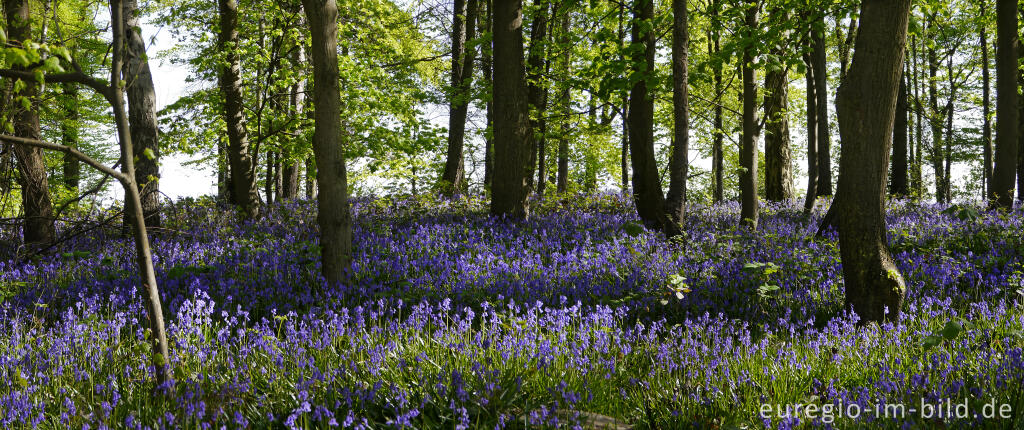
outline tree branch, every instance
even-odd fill
[[[0,134],[0,141],[15,144],[41,148],[61,152],[72,156],[78,159],[103,173],[113,177],[123,184],[132,184],[128,176],[111,168],[88,156],[81,152],[77,149],[69,146],[51,143],[38,140]]]

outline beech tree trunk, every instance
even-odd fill
[[[885,215],[885,191],[897,97],[903,61],[911,0],[863,0],[861,4],[861,22],[852,61],[846,82],[841,86],[837,98],[837,114],[840,128],[841,148],[839,193],[843,197],[837,201],[844,216],[839,216],[839,238],[844,278],[846,305],[860,316],[862,323],[895,320],[899,314],[906,288],[903,278],[893,262],[887,246]]]
[[[764,105],[766,120],[765,149],[765,199],[772,201],[783,201],[792,199],[794,195],[791,164],[790,137],[788,118],[788,68],[769,70],[765,76],[765,90]],[[787,21],[788,17],[785,13],[776,11],[773,17],[772,22]],[[775,47],[776,53],[781,54],[782,47]]]
[[[19,172],[18,181],[21,188],[22,202],[25,220],[23,227],[23,238],[26,245],[39,245],[53,242],[55,238],[55,223],[51,199],[49,193],[46,166],[41,149],[19,145],[12,145]],[[14,136],[39,140],[41,135],[38,111],[38,88],[34,82],[25,80],[25,89],[15,95],[28,98],[33,105],[28,109],[22,109],[18,105],[12,116]],[[29,0],[3,0],[7,24],[8,44],[20,45],[24,41],[31,40],[30,4]],[[14,70],[24,70],[20,66]]]
[[[805,74],[806,96],[806,102],[807,168],[807,175],[808,179],[804,205],[804,212],[809,215],[813,209],[816,202],[818,173],[817,164],[817,99],[812,56],[806,53],[804,60],[807,65]],[[812,40],[808,36],[808,41]]]
[[[251,153],[242,105],[240,58],[238,51],[238,34],[237,27],[238,13],[236,0],[218,0],[220,20],[219,45],[220,50],[227,53],[227,65],[221,68],[219,76],[219,85],[224,101],[224,115],[229,145],[228,150],[232,188],[232,194],[242,212],[243,217],[251,219],[259,216],[259,195],[254,173],[253,158]]]
[[[536,189],[542,194],[544,185],[546,138],[547,126],[546,121],[547,87],[544,75],[547,62],[548,24],[551,4],[548,0],[538,0],[540,7],[532,21],[529,52],[527,62],[528,92],[531,114],[531,123],[535,128],[536,133],[534,137],[535,147],[531,153],[530,164],[531,171],[527,178],[527,184],[530,188],[534,188],[534,173],[539,172]]]
[[[494,141],[493,136],[494,125],[493,110],[493,102],[492,97],[488,97],[486,103],[486,125],[487,129],[484,136],[485,142],[484,169],[484,186],[487,191],[491,189],[494,168],[493,163],[493,146]],[[488,40],[488,44],[481,46],[481,66],[483,74],[484,85],[493,88],[492,71],[493,73],[492,50]],[[492,9],[491,0],[477,0],[483,2],[486,8],[485,18],[481,24],[481,33],[490,33],[492,30]]]
[[[633,72],[641,77],[633,86],[630,93],[628,122],[630,155],[633,173],[633,196],[639,217],[649,228],[661,230],[665,228],[667,219],[664,212],[665,202],[655,158],[653,129],[654,121],[654,102],[648,83],[655,61],[655,33],[650,25],[654,18],[654,0],[635,0],[633,7],[633,22],[631,26],[631,37],[633,45],[641,45],[642,49],[634,50],[632,60]]]
[[[923,135],[923,105],[921,101],[919,75],[917,47],[916,40],[916,36],[912,36],[912,68],[914,77],[913,81],[914,85],[915,113],[915,125],[916,149],[911,170],[911,179],[913,191],[916,200],[924,196],[924,185],[922,173],[924,148]]]
[[[561,135],[558,139],[557,176],[556,184],[558,194],[566,193],[568,184],[569,142],[571,136],[570,123],[569,119],[572,108],[571,88],[568,83],[563,83],[559,97],[562,107],[562,118]],[[571,49],[567,49],[569,45],[571,10],[568,6],[562,6],[561,26],[559,38],[559,43],[562,48],[562,67],[568,77],[571,73]],[[591,184],[588,174],[586,183]]]
[[[493,174],[491,212],[495,215],[505,215],[517,218],[526,218],[529,213],[528,196],[531,190],[526,181],[532,175],[531,156],[534,150],[529,112],[529,105],[523,60],[522,0],[510,0],[493,2],[493,46],[494,156],[496,169]]]
[[[743,112],[739,159],[741,169],[739,177],[740,198],[741,202],[740,225],[756,230],[758,219],[758,194],[757,120],[756,116],[757,102],[757,90],[753,65],[755,47],[748,43],[744,48],[741,70],[743,90],[742,89]],[[745,26],[750,32],[758,26],[758,6],[756,2],[747,2],[745,16]]]
[[[938,202],[944,202],[946,194],[945,189],[945,176],[943,160],[943,124],[942,112],[938,109],[937,88],[937,80],[938,58],[934,48],[929,47],[927,52],[928,64],[929,86],[928,84],[930,111],[929,120],[932,133],[932,142],[931,155],[930,159],[935,177],[935,182],[936,186],[935,197]]]
[[[980,26],[979,36],[982,53],[982,88],[983,98],[982,102],[983,106],[983,145],[982,192],[983,198],[987,197],[987,193],[989,181],[992,175],[992,147],[990,101],[991,96],[990,93],[989,49],[986,30],[987,26]],[[986,15],[985,11],[986,1],[980,2],[980,15],[984,18]]]
[[[335,0],[303,0],[304,9],[311,32],[311,56],[313,67],[313,96],[315,128],[313,138],[313,148],[316,162],[317,184],[319,189],[317,218],[320,229],[321,262],[323,274],[328,283],[336,284],[346,280],[351,263],[352,253],[352,225],[347,186],[347,176],[345,160],[345,145],[342,141],[340,83],[337,43],[337,30],[338,10]]]
[[[466,190],[466,183],[463,152],[464,144],[466,119],[468,111],[475,53],[474,49],[467,49],[465,45],[475,38],[478,0],[454,0],[452,40],[452,70],[451,79],[452,93],[450,104],[448,147],[442,179],[442,191],[449,195],[460,194]]]
[[[673,22],[672,63],[673,117],[673,135],[669,171],[669,190],[665,201],[669,224],[665,227],[667,234],[679,233],[681,226],[685,221],[689,142],[688,70],[688,45],[689,41],[687,0],[672,0]]]
[[[824,39],[824,30],[820,31],[812,30],[813,38],[813,64],[815,83],[816,106],[817,110],[816,117],[817,131],[816,135],[817,151],[817,168],[818,174],[816,191],[818,196],[828,196],[833,194],[831,167],[831,153],[830,130],[828,107],[828,81],[826,51],[826,47]],[[823,14],[822,20],[826,19]]]
[[[1018,155],[1018,105],[1017,88],[1018,58],[1017,54],[1018,32],[1017,2],[1010,0],[997,0],[996,18],[997,22],[996,71],[996,135],[993,173],[989,183],[989,203],[991,207],[1007,210],[1012,209],[1013,200],[1014,180]]]
[[[158,136],[159,132],[156,111],[156,98],[152,74],[149,65],[144,41],[140,33],[141,27],[137,0],[124,0],[123,4],[126,45],[124,68],[124,75],[128,104],[128,115],[131,131],[134,155],[137,162],[135,170],[135,182],[140,188],[141,203],[147,227],[159,227],[161,223],[160,209],[159,172],[160,148]],[[125,225],[130,225],[132,212],[125,211]]]
[[[713,203],[721,203],[724,198],[724,163],[723,144],[724,138],[722,97],[724,92],[723,87],[723,73],[721,63],[715,62],[713,66],[713,76],[715,92],[712,153],[713,195]],[[719,17],[719,0],[712,0],[711,7],[711,18],[712,26],[709,32],[709,49],[715,57],[721,52],[720,44]]]
[[[893,134],[893,150],[892,169],[890,181],[890,193],[895,196],[904,197],[908,195],[908,167],[907,148],[908,140],[907,117],[908,113],[906,75],[900,78],[896,105]]]
[[[304,159],[305,175],[305,194],[306,198],[311,200],[318,197],[317,189],[316,170],[316,165],[313,156],[309,156]]]
[[[70,147],[77,148],[79,145],[79,120],[80,116],[79,111],[79,98],[77,84],[68,83],[63,85],[62,91],[64,99],[64,117],[60,125],[63,144]],[[62,159],[63,177],[64,184],[67,189],[77,193],[80,185],[81,175],[81,163],[77,158],[70,154],[64,154]]]

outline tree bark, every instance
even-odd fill
[[[449,195],[460,194],[466,190],[465,170],[463,157],[466,119],[468,111],[475,55],[475,50],[465,48],[475,37],[478,0],[454,0],[452,40],[452,70],[451,79],[452,93],[450,104],[448,147],[441,187],[442,191]]]
[[[315,125],[313,143],[317,172],[317,184],[319,189],[317,218],[320,229],[322,272],[328,283],[335,284],[345,281],[351,264],[352,252],[352,223],[348,197],[345,152],[346,145],[342,141],[340,83],[337,43],[337,30],[338,10],[335,0],[303,0],[304,9],[311,32],[311,57],[313,65],[313,96]]]
[[[80,125],[79,121],[80,117],[79,108],[79,96],[76,84],[63,84],[62,90],[64,101],[64,117],[60,127],[61,129],[62,140],[64,145],[75,148],[79,147],[79,129]],[[62,162],[64,184],[67,189],[77,193],[80,185],[81,175],[81,163],[77,158],[69,154],[64,154]]]
[[[633,22],[631,26],[631,39],[633,44],[643,48],[634,50],[631,62],[634,68],[631,72],[638,77],[630,92],[628,124],[629,132],[629,143],[633,176],[632,180],[634,201],[640,218],[649,228],[660,230],[665,228],[667,220],[664,213],[665,201],[655,157],[653,127],[654,102],[648,82],[654,72],[655,58],[655,33],[650,26],[654,18],[654,0],[635,0],[633,7]]]
[[[979,37],[982,53],[982,82],[983,104],[983,163],[982,194],[983,198],[987,197],[987,193],[989,181],[992,175],[992,154],[993,150],[992,143],[990,95],[990,74],[989,49],[986,29],[988,25],[980,25]],[[982,1],[980,4],[980,14],[984,22],[988,22],[985,8],[987,1]]]
[[[304,161],[305,173],[305,197],[311,200],[318,197],[316,175],[316,164],[313,156],[307,156]]]
[[[817,164],[817,99],[814,74],[813,61],[811,54],[805,54],[804,60],[807,65],[805,74],[806,96],[806,102],[807,168],[807,175],[808,179],[804,205],[804,211],[808,216],[813,209],[816,202],[818,173]],[[812,40],[808,35],[808,41]]]
[[[931,126],[932,136],[932,144],[930,161],[934,172],[936,185],[935,197],[938,202],[944,202],[946,194],[945,189],[945,176],[943,160],[943,121],[939,115],[946,112],[940,112],[938,107],[937,90],[937,80],[938,58],[934,48],[929,47],[927,53],[928,63],[929,85],[928,84],[930,110],[929,121]]]
[[[527,178],[527,187],[534,188],[534,173],[539,172],[539,178],[536,188],[539,193],[543,194],[544,170],[544,153],[546,149],[546,121],[547,87],[543,74],[547,63],[548,25],[551,3],[546,0],[538,0],[540,7],[532,21],[530,43],[527,64],[528,95],[531,113],[531,122],[534,126],[536,134],[533,139],[536,148],[531,152],[530,165],[531,171]]]
[[[107,96],[112,106],[121,151],[122,183],[125,190],[125,209],[133,212],[131,217],[137,258],[142,285],[147,297],[146,306],[150,323],[153,353],[152,362],[156,370],[156,377],[158,384],[170,383],[170,370],[169,354],[162,308],[145,222],[146,218],[138,186],[135,182],[136,175],[134,157],[135,152],[131,138],[129,119],[124,106],[124,93],[119,84],[123,79],[123,54],[127,45],[123,14],[123,5],[120,0],[111,0],[110,5],[112,36],[112,52],[110,90]]]
[[[908,140],[907,117],[908,113],[907,96],[906,76],[902,76],[899,82],[899,86],[896,104],[893,134],[893,152],[892,167],[890,187],[890,193],[895,196],[904,197],[908,195],[908,185],[907,164],[908,166],[907,149]]]
[[[739,177],[739,183],[741,204],[740,225],[756,230],[758,221],[758,194],[757,120],[756,116],[757,102],[757,90],[753,65],[755,47],[749,42],[743,49],[741,72],[743,89],[742,94],[743,107],[742,130],[739,158],[741,170]],[[745,16],[745,28],[751,32],[758,27],[758,6],[756,2],[747,2]]]
[[[229,159],[231,175],[232,193],[242,212],[244,218],[253,219],[259,216],[259,196],[253,168],[254,161],[251,153],[242,105],[239,46],[237,25],[238,13],[236,0],[218,0],[220,20],[219,49],[227,54],[227,65],[221,68],[219,76],[219,85],[224,101],[224,117],[227,130]]]
[[[687,187],[689,140],[688,68],[688,47],[689,41],[687,0],[672,0],[673,22],[672,63],[673,117],[673,135],[669,171],[669,190],[665,201],[669,224],[666,227],[666,234],[680,233],[686,215],[686,197]]]
[[[837,98],[837,114],[840,128],[841,148],[839,192],[843,199],[836,200],[843,215],[839,219],[839,238],[845,287],[846,307],[859,315],[862,323],[896,320],[907,288],[890,255],[887,243],[885,217],[885,191],[897,95],[903,61],[911,0],[863,0],[861,4],[861,24],[847,80],[840,88]]]
[[[772,69],[765,74],[765,88],[764,107],[766,119],[765,150],[765,199],[772,201],[783,201],[792,199],[794,195],[791,164],[790,137],[788,118],[788,68]],[[785,12],[775,11],[772,15],[772,22],[783,22],[788,21],[788,16]],[[784,55],[783,47],[777,45],[773,50],[780,56]]]
[[[487,191],[491,189],[494,168],[493,163],[493,145],[494,141],[493,136],[494,125],[493,110],[493,101],[491,96],[486,100],[486,112],[485,149],[484,162],[485,166],[484,177],[484,186]],[[493,49],[488,40],[488,44],[481,46],[481,66],[483,75],[484,85],[489,88],[493,88],[493,81],[492,77],[493,69],[492,55]],[[477,0],[482,1],[486,9],[485,17],[481,25],[481,34],[492,33],[492,0]]]
[[[815,83],[816,105],[817,110],[816,114],[817,132],[816,136],[818,161],[817,162],[818,177],[816,190],[818,196],[828,196],[833,194],[831,167],[831,153],[830,130],[828,107],[828,81],[826,51],[826,47],[824,39],[824,28],[821,32],[812,30],[813,38],[813,63]],[[821,19],[825,19],[824,14]]]
[[[491,212],[495,215],[504,215],[523,219],[529,215],[529,204],[527,198],[531,190],[526,181],[532,174],[531,155],[534,151],[523,55],[522,16],[522,0],[493,2],[493,73],[494,127],[494,150],[495,166],[503,166],[493,172]]]
[[[721,62],[713,62],[713,75],[715,94],[713,128],[712,158],[713,188],[713,202],[717,204],[724,200],[724,159],[723,148],[724,134],[722,98],[723,94],[723,74]],[[718,56],[721,50],[719,24],[719,0],[712,0],[711,15],[711,28],[709,32],[709,49],[713,56]]]
[[[14,144],[13,150],[19,171],[18,182],[21,188],[22,203],[25,219],[23,226],[23,237],[25,245],[39,245],[53,242],[55,235],[54,216],[48,186],[48,181],[45,162],[41,149]],[[14,132],[15,136],[38,140],[41,135],[38,112],[38,88],[34,82],[25,80],[26,87],[16,95],[28,98],[32,104],[29,109],[16,108],[13,117]],[[8,43],[19,46],[21,42],[31,40],[30,5],[29,0],[4,0],[4,10],[6,14]],[[19,66],[14,70],[25,70]]]
[[[562,122],[561,135],[558,140],[557,174],[556,187],[559,194],[566,193],[568,184],[569,142],[571,136],[570,123],[569,119],[572,108],[571,88],[568,83],[563,83],[559,97],[562,108]],[[562,51],[562,67],[567,76],[571,75],[571,54],[569,34],[570,30],[571,9],[567,6],[563,6],[562,11],[559,44]],[[589,178],[585,182],[590,183]]]
[[[1010,0],[997,0],[996,18],[997,22],[996,75],[996,135],[993,173],[989,183],[989,203],[991,207],[1008,210],[1012,209],[1015,171],[1018,155],[1018,105],[1017,88],[1018,58],[1017,54],[1018,32],[1017,2]]]
[[[919,77],[918,59],[916,39],[916,36],[912,36],[912,63],[914,90],[915,108],[915,125],[916,149],[911,169],[911,180],[915,200],[924,197],[924,186],[922,173],[924,146],[923,137],[923,105],[921,101]]]
[[[156,111],[156,98],[153,80],[142,35],[137,0],[123,0],[126,43],[124,75],[128,105],[128,114],[132,137],[134,156],[137,161],[135,172],[135,180],[140,189],[141,202],[147,227],[157,227],[161,226],[159,179],[160,144],[158,136],[159,132]],[[125,225],[131,225],[131,212],[125,211]]]

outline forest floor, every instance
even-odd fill
[[[639,226],[629,199],[608,195],[535,202],[535,215],[523,223],[492,218],[481,200],[439,201],[423,197],[357,199],[354,203],[354,263],[351,283],[331,287],[320,282],[315,205],[303,201],[271,206],[262,220],[240,223],[225,209],[207,201],[179,202],[165,209],[165,230],[152,240],[168,329],[175,384],[155,387],[149,362],[148,325],[139,292],[131,243],[113,227],[78,236],[50,255],[18,263],[0,248],[0,428],[47,428],[237,428],[562,428],[677,428],[904,427],[1024,427],[1024,245],[1021,208],[1010,214],[989,213],[969,205],[951,207],[893,202],[887,216],[894,257],[907,282],[907,300],[898,322],[857,327],[855,315],[844,314],[842,273],[835,234],[814,238],[819,211],[805,220],[798,205],[767,205],[755,233],[737,227],[738,205],[691,207],[685,240],[671,240]]]

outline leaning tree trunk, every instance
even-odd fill
[[[757,101],[757,91],[753,66],[755,48],[751,42],[744,47],[741,70],[743,87],[742,94],[743,107],[742,130],[739,158],[741,169],[739,176],[739,182],[741,205],[740,224],[756,230],[758,219],[758,194],[757,121],[756,117]],[[745,19],[745,29],[751,32],[758,27],[758,5],[754,2],[748,2],[746,6]]]
[[[764,101],[766,120],[765,149],[765,199],[772,201],[791,200],[794,196],[791,165],[790,136],[788,121],[788,69],[782,68],[767,72],[765,78],[765,88],[767,93]]]
[[[689,143],[688,69],[688,46],[689,42],[687,0],[673,0],[672,5],[674,21],[673,28],[672,60],[673,120],[674,124],[669,171],[670,186],[666,199],[666,210],[670,223],[666,227],[666,234],[679,233],[681,225],[685,220]]]
[[[454,0],[452,40],[452,65],[451,80],[452,92],[450,103],[448,146],[441,187],[442,191],[450,195],[465,192],[466,184],[463,153],[466,121],[471,94],[470,89],[473,73],[474,51],[465,47],[475,36],[478,0]]]
[[[250,219],[256,218],[259,214],[259,197],[257,185],[253,172],[253,160],[247,134],[242,102],[239,46],[237,25],[238,13],[236,0],[218,0],[220,19],[219,46],[220,50],[227,53],[227,64],[220,69],[219,84],[224,101],[224,116],[229,144],[228,149],[233,197],[241,208],[243,216]]]
[[[892,169],[890,181],[890,193],[895,196],[904,197],[908,195],[908,160],[907,156],[908,134],[907,121],[908,110],[906,76],[900,78],[896,107],[893,134],[893,150]]]
[[[345,157],[345,145],[340,140],[343,131],[341,125],[340,73],[338,64],[337,35],[338,10],[335,0],[303,0],[304,9],[311,32],[311,56],[313,67],[313,81],[314,127],[313,144],[317,170],[317,184],[319,189],[317,217],[321,236],[321,254],[322,272],[328,283],[336,284],[345,280],[351,263],[352,253],[352,224],[348,196]]]
[[[1015,171],[1018,155],[1018,105],[1017,88],[1018,58],[1017,53],[1018,33],[1017,2],[1012,0],[998,0],[996,12],[997,18],[996,81],[996,134],[994,168],[989,184],[989,202],[992,207],[1008,210],[1012,209]]]
[[[859,315],[862,323],[897,319],[905,293],[905,284],[889,253],[886,234],[885,213],[885,193],[896,101],[904,56],[911,0],[863,0],[861,6],[861,22],[851,65],[846,81],[840,88],[837,98],[837,114],[840,128],[841,148],[839,194],[843,197],[837,201],[843,214],[839,219],[839,238],[845,287],[846,307]]]
[[[76,149],[79,145],[80,116],[79,109],[79,97],[77,85],[72,83],[65,83],[62,90],[64,98],[64,117],[60,125],[63,144]],[[71,154],[64,154],[62,161],[63,175],[63,181],[66,188],[76,193],[79,189],[81,176],[81,162]]]
[[[817,131],[816,135],[817,149],[817,168],[818,174],[816,192],[816,196],[828,196],[833,194],[831,167],[831,149],[830,128],[828,110],[828,81],[826,51],[824,36],[824,28],[820,31],[812,30],[813,46],[813,64],[815,83]]]
[[[654,137],[653,133],[654,117],[654,101],[647,81],[655,63],[655,31],[645,24],[654,20],[654,7],[653,0],[636,0],[634,4],[634,20],[631,30],[632,43],[643,48],[634,50],[632,62],[634,68],[633,73],[644,78],[637,80],[630,91],[628,124],[631,161],[633,172],[633,196],[640,219],[650,228],[662,230],[667,222],[664,211],[665,201],[654,152]]]
[[[41,149],[14,144],[13,149],[19,172],[18,179],[21,190],[22,202],[25,219],[23,226],[23,237],[25,245],[39,245],[53,242],[56,236],[52,203],[49,193],[46,166]],[[22,80],[27,85],[17,96],[27,97],[31,102],[30,109],[22,109],[19,105],[13,116],[14,136],[38,140],[41,134],[38,112],[38,90],[34,81]],[[6,15],[8,43],[17,45],[32,38],[31,32],[29,0],[4,0],[4,10]],[[15,66],[14,70],[24,70],[21,66]]]
[[[526,181],[532,173],[530,162],[533,150],[532,133],[529,115],[529,106],[523,59],[522,0],[493,2],[493,48],[494,154],[495,166],[502,166],[493,173],[491,212],[496,215],[506,215],[522,219],[529,214],[528,196],[531,190]]]
[[[137,0],[125,0],[123,4],[126,35],[125,76],[129,118],[134,154],[136,160],[135,181],[140,188],[141,202],[147,227],[159,227],[161,223],[160,211],[159,168],[160,147],[158,137],[159,133],[156,112],[156,98],[153,79],[148,62],[145,45],[142,37]],[[125,225],[131,225],[131,212],[125,211]]]
[[[807,216],[813,209],[816,202],[818,173],[817,164],[817,100],[813,67],[812,68],[813,60],[809,53],[804,59],[807,64],[805,75],[806,95],[806,135],[808,176],[807,188],[804,205],[804,211]]]

